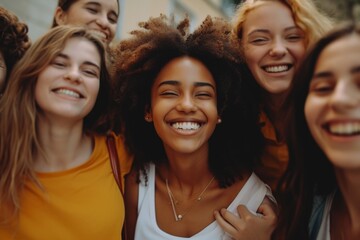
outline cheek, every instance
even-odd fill
[[[310,113],[312,109],[311,100],[310,96],[309,98],[308,96],[305,102],[304,109],[304,111],[305,117],[307,121],[311,118],[311,114]]]
[[[294,51],[295,55],[294,53],[296,59],[299,64],[304,57],[306,53],[305,43],[302,43],[294,47]]]
[[[246,63],[251,71],[254,72],[258,67],[262,58],[266,55],[266,51],[264,49],[257,47],[246,47],[244,50],[244,55]]]
[[[100,82],[98,81],[94,81],[91,85],[90,87],[91,91],[91,95],[93,96],[94,102],[95,102],[99,94],[100,88]]]
[[[110,28],[112,38],[115,36],[116,32],[116,28],[117,24],[112,24]]]
[[[41,108],[43,107],[43,103],[46,102],[45,97],[46,95],[44,93],[45,90],[43,84],[41,80],[41,78],[38,78],[36,82],[35,88],[34,91],[34,95],[35,101],[39,106]]]

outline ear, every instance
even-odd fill
[[[55,21],[57,24],[58,25],[65,25],[67,21],[67,15],[63,10],[61,7],[57,7],[55,11],[55,13],[54,17]]]
[[[149,122],[149,123],[153,121],[151,114],[152,113],[145,113],[145,117],[144,115],[145,121]]]
[[[151,110],[149,106],[146,106],[145,109],[145,113],[144,115],[145,121],[150,122],[152,122],[153,121],[152,116]]]

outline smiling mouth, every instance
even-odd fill
[[[331,134],[338,136],[353,136],[360,135],[360,123],[358,122],[353,122],[351,123],[338,123],[328,124],[324,125],[324,128]]]
[[[262,67],[263,70],[269,73],[276,73],[285,72],[289,70],[294,65],[290,64],[284,64],[282,65],[276,65],[266,66]]]
[[[98,38],[103,39],[106,41],[108,41],[108,37],[107,34],[106,34],[103,32],[96,30],[92,30],[92,33],[98,37]]]
[[[68,89],[64,89],[60,88],[61,89],[55,89],[54,92],[61,95],[69,96],[75,98],[82,98],[83,96],[79,94],[79,93]]]
[[[170,126],[178,130],[189,131],[194,130],[198,130],[203,124],[204,123],[194,122],[172,122],[174,123],[170,123]]]

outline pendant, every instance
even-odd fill
[[[180,213],[177,218],[178,218],[178,221],[182,220],[183,217]]]

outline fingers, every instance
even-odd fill
[[[263,203],[265,204],[261,204],[257,212],[263,215],[263,218],[266,220],[268,220],[270,225],[275,225],[277,221],[277,216],[274,210],[271,205],[267,204]]]
[[[237,210],[238,213],[240,218],[244,218],[242,219],[246,220],[252,217],[255,217],[256,215],[249,211],[248,208],[244,205],[238,205]]]
[[[216,220],[220,227],[235,240],[249,240],[247,239],[257,240],[270,239],[271,233],[275,225],[272,220],[266,219],[255,214],[251,211],[244,205],[238,205],[237,210],[239,216],[226,210],[227,209],[222,209],[219,211],[215,211],[214,214]],[[276,218],[276,215],[272,209],[269,204],[265,204],[259,208],[259,213],[266,214],[266,216],[272,216]]]
[[[237,233],[237,229],[226,220],[231,218],[234,217],[233,222],[235,218],[236,219],[239,221],[241,220],[230,212],[225,209],[221,209],[221,211],[214,211],[214,215],[217,222],[222,229],[226,232],[232,236]]]

